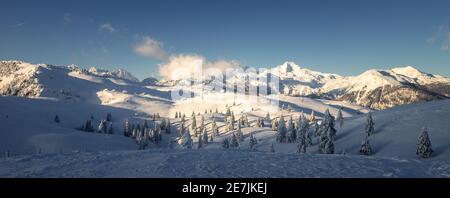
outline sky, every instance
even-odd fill
[[[232,65],[237,64],[254,67],[272,67],[287,61],[293,61],[302,66],[313,70],[344,75],[357,75],[369,69],[376,68],[386,69],[391,67],[411,65],[426,72],[450,77],[450,1],[433,0],[429,1],[383,0],[374,1],[364,0],[355,1],[345,0],[340,1],[324,0],[308,1],[226,0],[178,0],[150,1],[138,0],[122,1],[92,0],[62,1],[42,0],[38,1],[6,0],[1,2],[0,23],[0,60],[18,59],[34,63],[44,63],[56,65],[75,64],[84,67],[94,66],[109,69],[124,68],[141,79],[151,76],[155,77],[161,74],[160,68],[174,62],[192,57],[198,57],[212,65]]]

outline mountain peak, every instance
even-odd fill
[[[391,71],[397,74],[403,75],[405,76],[412,77],[416,78],[425,75],[429,75],[419,70],[412,66],[406,66],[404,67],[400,67],[392,68]]]

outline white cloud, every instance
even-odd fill
[[[111,23],[104,23],[99,25],[99,30],[104,31],[106,31],[110,33],[113,33],[117,31],[116,28],[115,29]]]
[[[134,46],[134,49],[135,53],[139,54],[139,55],[147,57],[158,60],[166,60],[168,56],[167,52],[164,50],[163,45],[162,43],[148,36],[146,36],[142,38],[142,39],[139,43]]]
[[[211,71],[215,70],[218,71],[223,71],[228,68],[234,68],[239,67],[239,63],[236,61],[225,61],[227,60],[208,61],[205,57],[198,55],[192,55],[181,54],[175,55],[170,56],[168,61],[159,65],[159,72],[160,76],[166,79],[172,80],[185,79],[189,78],[193,75],[205,75],[204,73],[206,70]]]
[[[25,22],[20,22],[22,23],[18,23],[11,26],[11,27],[16,28],[20,27],[26,24]]]

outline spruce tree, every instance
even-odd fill
[[[272,131],[277,131],[278,129],[278,121],[275,119],[274,119],[271,124]]]
[[[253,133],[251,133],[250,136],[249,145],[251,150],[253,150],[257,143],[258,143],[257,140],[253,135]]]
[[[126,119],[124,125],[124,130],[123,128],[124,134],[125,137],[129,137],[130,135],[130,125],[128,119]]]
[[[203,137],[203,141],[204,145],[207,145],[208,143],[208,136],[206,128],[203,129],[203,135],[202,133]]]
[[[112,122],[110,122],[108,129],[108,134],[114,134],[114,131]]]
[[[277,135],[276,140],[281,143],[286,141],[286,136],[287,130],[286,128],[284,119],[282,115],[281,115],[280,119],[278,123],[277,131]]]
[[[362,141],[360,150],[360,154],[365,155],[371,155],[372,153],[371,145],[370,144],[369,140],[369,136],[366,135],[364,141]]]
[[[58,115],[55,115],[54,120],[55,123],[60,123],[60,119]]]
[[[416,154],[423,158],[430,158],[433,153],[434,152],[432,148],[431,141],[428,134],[427,128],[423,128],[422,131],[422,132],[418,139],[417,145]]]
[[[184,131],[186,132],[183,132],[183,135],[179,142],[179,143],[183,148],[187,149],[191,149],[193,144],[190,133],[188,131]]]
[[[226,149],[230,148],[230,142],[229,138],[224,138],[222,142],[222,147]]]
[[[217,125],[215,120],[213,120],[212,125],[212,136],[218,136],[219,134],[218,126]]]
[[[111,122],[112,120],[112,114],[111,113],[107,113],[106,120],[106,121]]]
[[[294,125],[292,116],[291,115],[288,121],[287,128],[287,141],[290,143],[292,143],[296,141],[296,132],[294,128]]]
[[[166,134],[170,134],[171,132],[171,124],[169,119],[167,119],[165,128],[165,132]]]
[[[373,121],[372,115],[370,111],[367,116],[367,121],[365,129],[366,134],[369,136],[374,134],[374,127],[375,123]]]
[[[203,140],[202,135],[199,135],[198,137],[198,141],[197,148],[199,149],[203,147]]]
[[[107,129],[106,120],[101,120],[101,121],[98,128],[98,133],[107,133]]]
[[[310,117],[310,121],[314,122],[316,120],[315,116],[315,112],[313,111],[312,110]]]
[[[195,136],[197,126],[196,121],[195,115],[193,118],[192,116],[191,128],[190,126],[191,132],[193,132]]]
[[[244,140],[244,136],[242,132],[241,128],[238,124],[238,128],[236,132],[236,135],[239,141],[239,142],[243,142]]]
[[[232,136],[230,144],[231,149],[232,148],[238,148],[239,146],[239,141],[235,133],[233,133]]]

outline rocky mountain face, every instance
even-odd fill
[[[287,95],[304,96],[310,96],[345,101],[375,109],[385,109],[400,105],[418,102],[444,99],[448,99],[450,95],[450,79],[441,76],[424,73],[411,66],[394,68],[389,70],[369,70],[357,76],[343,77],[333,74],[325,74],[302,68],[296,64],[291,62],[285,62],[285,63],[272,69],[271,73],[280,77],[283,93]]]

